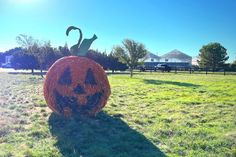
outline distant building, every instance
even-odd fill
[[[13,55],[8,55],[10,56],[5,56],[5,64],[11,64],[11,60],[13,57]]]
[[[147,69],[153,69],[154,71],[154,67],[160,62],[160,57],[152,53],[148,52],[144,58],[143,57],[144,65]]]
[[[150,53],[146,53],[148,54],[144,57],[144,62],[159,62],[160,61],[160,57],[154,54],[149,52]]]
[[[173,67],[183,68],[187,68],[192,66],[192,57],[176,49],[172,51],[165,54],[161,56],[160,62],[165,63],[170,66]]]
[[[165,64],[173,68],[188,68],[192,66],[192,57],[176,49],[172,51],[165,54],[161,56],[158,56],[152,53],[149,53],[143,58],[145,67],[154,67],[158,65],[159,64]],[[151,69],[153,68],[148,68]]]
[[[192,65],[199,66],[198,60],[201,58],[198,57],[194,57],[192,60]]]
[[[22,51],[23,51],[23,49],[18,47],[16,47],[16,48],[8,50],[8,51],[1,53],[0,54],[0,66],[6,68],[10,68],[12,67],[12,63],[11,61],[13,57],[13,55]]]
[[[13,57],[13,55],[7,55],[9,56],[5,56],[5,63],[3,63],[0,65],[4,68],[11,68],[12,66],[11,61]]]

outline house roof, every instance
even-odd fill
[[[145,60],[149,58],[158,59],[160,59],[160,57],[150,52],[148,52],[144,58]]]
[[[174,58],[182,60],[187,60],[185,59],[189,60],[187,59],[192,59],[192,57],[176,49],[172,51],[161,56],[161,58]]]

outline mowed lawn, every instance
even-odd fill
[[[0,73],[0,156],[8,157],[13,156],[22,156],[29,157],[33,156],[42,157],[144,157],[171,156],[236,156],[236,75],[225,75],[183,74],[154,73],[136,73],[132,79],[127,75],[108,75],[111,86],[112,93],[108,102],[103,111],[98,114],[96,118],[78,117],[66,119],[52,113],[45,103],[42,92],[43,80],[38,76]]]

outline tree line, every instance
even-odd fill
[[[60,46],[57,48],[53,48],[49,45],[45,45],[45,47],[38,48],[40,49],[35,52],[39,51],[38,53],[33,55],[26,52],[26,50],[22,49],[16,53],[13,54],[12,63],[13,68],[18,69],[27,69],[27,70],[31,69],[33,75],[34,69],[39,70],[42,72],[44,70],[48,70],[55,61],[63,57],[72,55],[71,51],[69,49],[66,44],[64,46]],[[91,59],[95,61],[101,65],[104,69],[105,70],[110,70],[113,72],[118,70],[123,71],[124,71],[129,68],[123,63],[119,62],[119,60],[112,55],[104,52],[100,52],[96,50],[89,50],[87,54],[86,53],[86,57]],[[42,53],[39,52],[41,51]]]
[[[12,55],[13,57],[11,60],[11,64],[14,69],[22,69],[31,70],[33,75],[34,74],[34,70],[40,70],[41,72],[42,78],[43,76],[42,70],[47,70],[55,61],[63,57],[73,55],[73,52],[69,49],[67,43],[63,46],[59,46],[58,48],[55,48],[51,46],[50,41],[46,42],[41,42],[37,40],[30,36],[24,35],[20,35],[16,37],[17,44],[18,42],[21,47],[17,48],[15,48],[6,52],[5,51],[5,56],[8,55]],[[123,71],[127,69],[127,65],[119,61],[112,53],[108,54],[105,52],[100,52],[97,50],[89,50],[87,54],[86,53],[86,57],[91,59],[95,61],[101,65],[105,70],[110,70],[113,72],[117,70]],[[0,62],[4,62],[4,57],[0,57]]]
[[[41,71],[41,75],[43,78],[43,70],[47,70],[55,61],[65,56],[70,56],[74,54],[73,50],[68,48],[68,45],[60,46],[57,48],[53,48],[50,43],[50,41],[46,42],[41,42],[37,40],[30,36],[24,35],[20,35],[15,38],[17,42],[21,47],[13,49],[6,53],[13,56],[11,62],[13,68],[18,69],[22,69],[31,70],[33,75],[35,69],[39,70]],[[107,54],[106,52],[100,52],[97,50],[89,50],[85,57],[89,58],[95,61],[101,65],[105,70],[110,70],[113,72],[117,70],[121,71],[125,71],[129,68],[131,72],[131,78],[133,75],[133,71],[140,63],[140,59],[146,55],[147,51],[144,45],[135,41],[130,39],[127,39],[122,42],[123,46],[115,46],[111,53]]]
[[[42,71],[47,69],[58,59],[67,56],[73,55],[73,50],[69,49],[67,44],[55,48],[51,46],[50,41],[46,42],[41,42],[37,40],[30,36],[24,35],[19,35],[16,39],[17,43],[22,47],[16,48],[6,52],[5,54],[9,54],[13,56],[12,60],[11,60],[13,68],[18,69],[31,69],[33,74],[35,69],[40,69],[42,77],[43,77]],[[124,39],[122,44],[114,47],[111,53],[107,54],[106,52],[100,52],[97,50],[89,50],[85,57],[89,58],[95,61],[101,65],[105,70],[112,70],[112,72],[119,70],[123,71],[129,68],[131,78],[133,75],[133,70],[139,65],[143,63],[143,59],[148,52],[143,44],[130,39]],[[220,43],[214,43],[210,43],[206,45],[203,45],[201,49],[199,50],[198,63],[199,64],[197,68],[201,68],[210,70],[215,71],[219,69],[225,69],[233,71],[236,70],[236,60],[231,64],[225,62],[229,59],[227,52],[227,49],[223,47]],[[3,62],[3,56],[2,58],[0,53],[0,62]]]

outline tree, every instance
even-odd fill
[[[90,49],[86,55],[86,57],[95,61],[100,64],[103,68],[103,69],[107,69],[108,68],[107,65],[107,57],[106,53],[102,53],[96,50],[97,51],[91,50]]]
[[[124,70],[128,69],[127,65],[123,63],[119,62],[118,58],[116,58],[112,52],[108,55],[108,62],[107,60],[108,68],[113,71],[112,72],[113,74],[115,70],[126,71]]]
[[[236,60],[234,61],[233,62],[232,64],[236,65]]]
[[[200,50],[199,59],[199,61],[198,61],[201,68],[210,68],[214,71],[218,68],[222,68],[224,66],[225,62],[226,61],[227,61],[229,57],[227,55],[227,49],[223,47],[220,43],[209,43],[208,45],[204,45]]]
[[[35,49],[32,48],[36,48],[36,44],[34,43],[38,42],[34,39],[33,38],[33,37],[22,34],[20,34],[20,35],[16,37],[16,41],[24,50],[24,54],[28,55],[26,56],[31,56],[35,58],[35,56],[33,54],[35,50]],[[32,70],[32,74],[34,74],[34,67]],[[37,60],[36,58],[35,62]],[[35,63],[36,65],[36,62]]]
[[[43,77],[42,72],[42,70],[48,69],[58,58],[60,58],[58,53],[51,47],[50,41],[46,42],[38,48],[39,50],[37,54],[35,54],[36,57],[39,63],[40,68],[41,72],[41,76]]]
[[[6,56],[10,56],[22,51],[23,51],[22,48],[18,47],[11,49],[2,53],[0,53],[0,64],[3,63],[5,63],[5,58]]]
[[[43,72],[42,74],[44,63],[45,65],[46,56],[48,49],[48,48],[50,45],[50,43],[44,43],[46,44],[42,46],[40,42],[39,44],[39,42],[35,40],[32,46],[29,46],[27,50],[26,49],[26,54],[31,55],[35,57],[39,65],[39,66],[41,77],[43,77]]]
[[[233,62],[230,67],[231,67],[232,72],[233,71],[236,71],[236,60],[234,61]]]
[[[5,62],[5,57],[3,53],[1,51],[0,53],[0,67],[1,65],[1,64]]]
[[[60,57],[68,56],[72,55],[72,54],[69,49],[67,44],[65,43],[64,47],[60,46],[58,47],[58,51],[60,52],[58,52]]]
[[[32,36],[28,36],[23,34],[20,34],[20,35],[16,37],[16,42],[24,48],[26,49],[33,45],[35,41]]]
[[[39,42],[39,41],[34,39],[33,37],[25,35],[20,35],[16,37],[17,42],[25,49],[25,54],[30,55],[36,58],[37,62],[38,62],[39,68],[41,72],[41,76],[43,77],[43,72],[42,74],[43,69],[44,69],[50,66],[56,59],[54,51],[52,47],[51,46],[50,41],[46,42]],[[32,72],[33,74],[33,69]]]
[[[147,51],[145,48],[146,47],[142,44],[129,39],[126,39],[122,42],[123,46],[118,46],[114,47],[113,52],[114,56],[115,56],[123,63],[127,64],[127,65],[130,69],[130,75],[132,78],[133,74],[133,70],[140,64],[139,60],[143,58],[146,55]]]
[[[30,70],[37,69],[39,67],[38,63],[35,57],[31,55],[26,54],[22,51],[19,52],[14,54],[12,60],[11,60],[13,68],[16,69],[27,69],[25,70],[32,69]]]
[[[102,53],[97,50],[96,51],[94,50],[89,50],[87,54],[86,53],[86,57],[95,61],[100,64],[103,68],[107,70],[107,69],[112,70],[113,73],[115,70],[119,70],[123,71],[127,69],[128,67],[127,68],[126,64],[121,63],[120,61],[111,54],[109,54],[109,55],[105,52]]]

